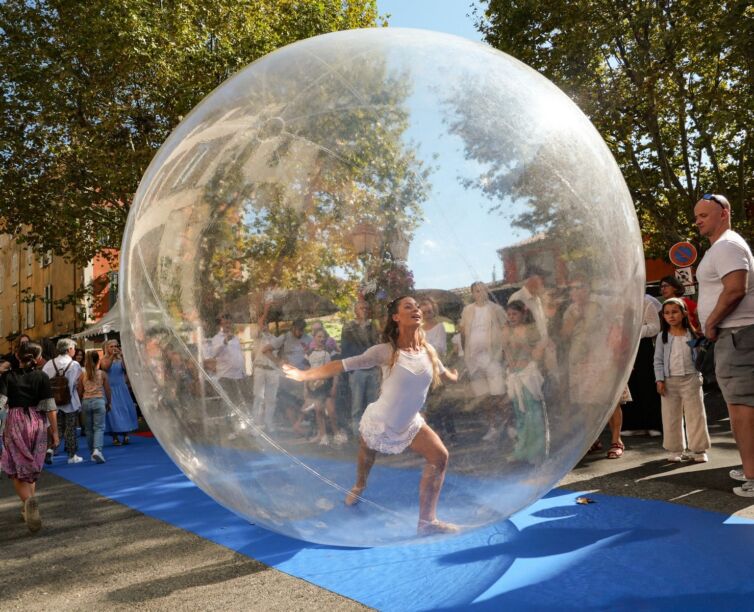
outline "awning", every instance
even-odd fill
[[[98,321],[88,328],[71,336],[73,339],[104,335],[115,332],[119,332],[121,328],[121,322],[119,306],[116,302],[109,311]]]

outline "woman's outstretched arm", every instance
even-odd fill
[[[455,383],[458,379],[458,371],[455,369],[445,369],[441,376],[443,380],[447,382],[451,382]]]
[[[306,370],[301,370],[285,363],[282,367],[286,377],[298,381],[307,381],[334,377],[344,371],[342,360],[334,360],[324,365]]]

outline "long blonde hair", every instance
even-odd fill
[[[397,322],[392,319],[393,315],[397,314],[399,304],[404,299],[411,296],[403,295],[395,299],[388,304],[387,311],[387,321],[382,333],[383,341],[390,344],[393,350],[389,364],[389,368],[391,372],[397,360],[399,352],[398,341],[399,330]],[[441,384],[440,371],[440,362],[436,351],[432,345],[426,341],[426,336],[423,329],[419,327],[418,331],[420,340],[420,346],[426,350],[432,364],[432,390]]]

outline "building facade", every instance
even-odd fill
[[[12,350],[13,342],[20,334],[25,333],[35,341],[46,339],[54,340],[76,333],[102,316],[114,301],[112,288],[117,285],[117,274],[113,272],[107,259],[99,257],[84,268],[49,252],[41,256],[6,233],[0,236],[0,354],[6,354]],[[85,287],[91,287],[90,295],[65,304],[54,303]]]

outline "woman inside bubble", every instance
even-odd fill
[[[451,382],[457,382],[457,371],[444,368],[432,346],[426,341],[422,327],[423,318],[421,310],[412,297],[401,296],[389,303],[382,344],[373,346],[360,355],[340,360],[334,360],[322,366],[303,371],[289,365],[282,366],[286,376],[296,381],[308,381],[332,377],[344,372],[381,366],[387,370],[384,376],[380,395],[377,400],[366,407],[359,426],[360,436],[356,482],[347,495],[345,501],[346,505],[354,505],[360,500],[377,453],[398,454],[408,448],[423,456],[426,461],[419,486],[419,511],[418,534],[423,535],[458,532],[458,526],[437,519],[436,510],[447,467],[448,451],[437,434],[426,424],[420,413],[430,387],[439,384],[441,379]]]

